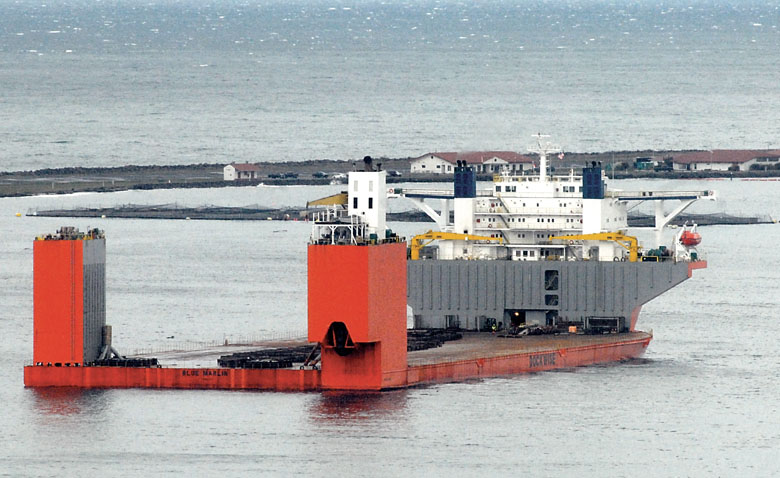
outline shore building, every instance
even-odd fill
[[[673,158],[673,171],[748,171],[755,165],[767,166],[773,168],[780,163],[780,150],[710,150],[676,154]]]
[[[240,164],[232,163],[225,166],[223,170],[224,174],[224,180],[229,181],[247,179],[256,179],[260,177],[260,167],[255,164],[244,163]]]
[[[474,169],[476,174],[505,173],[519,174],[525,171],[531,171],[535,167],[532,158],[509,151],[484,151],[482,152],[431,152],[411,160],[411,174],[445,174],[452,175],[458,161],[463,161]]]

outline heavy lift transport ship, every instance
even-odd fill
[[[365,171],[349,173],[348,193],[317,214],[308,251],[308,340],[295,344],[253,344],[258,351],[219,356],[235,346],[157,357],[124,357],[111,344],[111,331],[105,320],[105,239],[101,230],[84,233],[65,227],[56,234],[38,237],[34,244],[34,364],[24,367],[24,380],[27,387],[242,389],[289,391],[351,390],[384,390],[425,384],[572,367],[635,358],[643,353],[653,336],[633,329],[641,304],[688,278],[694,269],[706,267],[705,261],[657,256],[655,262],[596,261],[599,247],[616,250],[603,241],[626,240],[625,236],[563,238],[575,248],[584,240],[595,259],[571,258],[541,261],[521,261],[486,258],[479,260],[407,260],[407,244],[386,227],[385,214],[388,196],[384,171],[374,171],[369,162]],[[448,321],[454,309],[464,314],[503,312],[506,325],[491,333],[488,324],[496,325],[496,317],[476,317],[471,327],[467,318],[452,339],[432,348],[418,347],[414,331],[407,331],[407,302],[415,308],[415,322],[431,322],[426,328],[447,329],[436,324],[440,313]],[[460,230],[426,237],[448,242],[451,251],[475,252],[479,247],[508,247],[494,237],[476,235],[456,209],[455,214]],[[456,186],[455,199],[473,216],[479,207],[472,174],[466,165],[459,165],[456,181],[466,181],[466,188]],[[546,296],[561,296],[571,288],[582,302],[581,319],[557,302],[545,301]],[[619,289],[621,299],[609,298],[603,280],[625,277],[632,286]],[[503,286],[502,297],[471,288],[489,284]],[[180,368],[175,363],[197,357],[204,365]],[[629,322],[606,306],[632,312]],[[590,289],[582,288],[576,274],[583,274]],[[442,275],[454,266],[454,273],[455,281]],[[448,289],[464,290],[456,299]],[[589,235],[609,232],[585,230]],[[433,303],[431,290],[439,290]],[[519,297],[509,297],[516,287]],[[631,269],[617,273],[620,266]]]

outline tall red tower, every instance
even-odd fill
[[[310,245],[308,249],[308,341],[321,343],[321,381],[323,389],[341,389],[377,390],[404,386],[407,382],[406,281],[406,243],[399,242],[374,245]]]
[[[55,234],[40,236],[34,241],[33,253],[34,257],[34,360],[36,364],[69,366],[86,364],[97,359],[103,345],[102,335],[105,324],[105,240],[102,232],[96,229],[83,234],[73,227],[63,227]]]
[[[348,179],[348,196],[338,195],[318,201],[318,205],[329,205],[334,208],[316,216],[312,234],[312,243],[308,249],[308,336],[310,341],[321,343],[321,385],[323,389],[362,390],[376,390],[405,386],[407,381],[406,288],[406,243],[386,227],[387,192],[385,171],[375,170],[369,157],[365,157],[365,172],[350,172]]]

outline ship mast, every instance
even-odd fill
[[[531,137],[536,138],[536,145],[528,148],[531,152],[537,153],[539,156],[540,163],[539,170],[540,168],[539,182],[545,182],[548,180],[547,175],[547,154],[551,152],[560,152],[561,148],[557,146],[554,146],[549,142],[542,143],[542,138],[549,138],[549,135],[543,135],[539,133]]]

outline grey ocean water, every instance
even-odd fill
[[[218,470],[229,476],[339,473],[347,476],[450,475],[613,476],[776,476],[780,471],[777,449],[780,438],[780,362],[777,355],[777,311],[780,307],[780,229],[778,225],[704,227],[702,248],[710,267],[644,307],[638,326],[656,335],[643,359],[626,363],[442,385],[380,394],[287,394],[250,392],[115,390],[85,392],[23,389],[22,365],[32,358],[32,237],[62,225],[62,219],[18,217],[14,213],[42,207],[137,203],[300,205],[304,200],[337,191],[339,186],[313,188],[254,187],[207,190],[176,190],[0,199],[2,318],[4,340],[0,344],[0,394],[4,440],[0,458],[0,476],[41,476],[107,473],[113,476],[162,475],[209,475]],[[236,222],[76,219],[65,222],[82,228],[99,227],[108,231],[107,312],[119,348],[125,352],[246,336],[303,335],[306,321],[306,246],[309,224],[294,222]],[[758,210],[780,217],[780,181],[614,181],[616,188],[717,189],[721,202],[700,204],[696,211],[740,213]],[[406,235],[427,230],[429,224],[395,223],[390,227]]]
[[[196,0],[149,2],[137,0],[45,2],[29,0],[1,0],[0,11],[0,171],[65,166],[102,166],[297,159],[416,156],[432,150],[525,150],[533,133],[550,133],[569,152],[656,148],[755,148],[780,147],[779,2],[659,1],[522,1],[457,2],[450,0],[412,2],[326,1],[201,2]]]
[[[434,149],[524,149],[532,132],[549,132],[568,150],[723,147],[779,147],[778,3],[656,2],[480,2],[295,2],[37,2],[0,0],[0,169],[292,159],[414,155]],[[38,208],[125,204],[296,205],[339,189],[254,187],[48,196],[0,200],[0,289],[2,293],[0,357],[0,476],[169,475],[224,476],[315,474],[369,475],[692,476],[779,476],[780,397],[776,315],[780,305],[780,230],[777,225],[701,228],[709,268],[644,307],[638,326],[656,335],[643,359],[628,363],[418,388],[400,392],[360,395],[148,390],[42,391],[23,389],[22,366],[32,355],[32,238],[63,225],[60,219],[14,216]],[[306,321],[305,249],[309,225],[293,222],[232,222],[81,219],[65,223],[106,229],[108,240],[108,321],[114,326],[115,344],[124,351],[251,336],[303,335]],[[697,211],[780,216],[780,181],[615,181],[620,188],[716,189],[721,200],[697,206]],[[392,224],[402,235],[423,231],[427,224]]]

